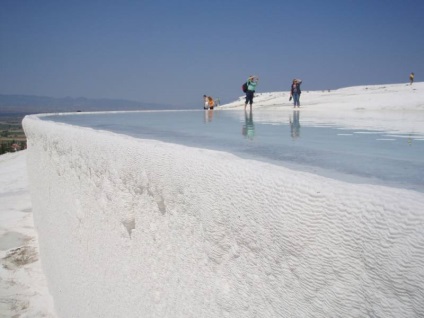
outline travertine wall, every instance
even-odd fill
[[[42,261],[58,314],[62,317],[367,317],[424,317],[424,200],[423,193],[362,184],[350,184],[261,162],[242,159],[231,154],[140,139],[40,120],[37,116],[27,116],[23,121],[28,140],[28,164],[35,222],[39,236]]]

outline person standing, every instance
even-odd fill
[[[301,91],[300,86],[302,82],[302,80],[298,79],[293,79],[293,81],[291,87],[291,91],[290,100],[293,99],[294,107],[300,107],[300,99]]]
[[[205,110],[209,109],[213,110],[214,106],[215,106],[215,102],[211,96],[203,95],[204,101],[204,108]]]
[[[210,110],[213,110],[215,105],[215,103],[214,99],[210,96],[207,97],[208,101],[208,105]]]
[[[204,103],[204,108],[205,110],[209,108],[209,101],[207,95],[203,95]]]
[[[414,74],[415,73],[411,72],[409,77],[410,83],[410,85],[412,85],[414,80]]]
[[[253,76],[253,75],[249,77],[246,83],[247,83],[247,89],[246,93],[245,108],[244,107],[245,111],[248,103],[250,104],[250,110],[252,110],[252,107],[254,95],[259,79],[257,76]]]

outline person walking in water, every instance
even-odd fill
[[[293,99],[294,107],[300,107],[300,99],[301,91],[300,86],[302,82],[302,80],[298,79],[293,79],[293,81],[291,87],[291,91],[290,100]]]
[[[246,95],[245,105],[244,109],[246,110],[247,105],[249,102],[250,106],[251,111],[252,109],[253,99],[257,84],[258,84],[259,79],[257,76],[253,76],[253,75],[249,77],[246,83],[247,84],[247,88]]]
[[[414,74],[415,73],[411,72],[409,77],[410,83],[410,85],[412,85],[414,80]]]

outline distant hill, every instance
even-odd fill
[[[0,94],[0,114],[10,113],[27,114],[41,113],[60,112],[91,111],[116,111],[158,109],[177,109],[181,107],[172,105],[149,103],[144,103],[135,101],[116,99],[91,99],[82,97],[74,98],[70,97],[60,98],[47,97],[43,96],[23,95],[8,95]]]

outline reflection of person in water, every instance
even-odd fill
[[[300,112],[298,111],[293,111],[293,119],[291,116],[289,120],[290,124],[291,137],[294,139],[299,137],[300,135]]]
[[[242,132],[243,136],[247,137],[248,139],[253,140],[253,139],[255,135],[255,129],[253,119],[252,109],[251,108],[249,114],[245,109],[245,122],[242,128]]]
[[[205,115],[204,119],[205,123],[210,122],[212,121],[214,112],[213,110],[209,109],[210,110],[205,110]]]

